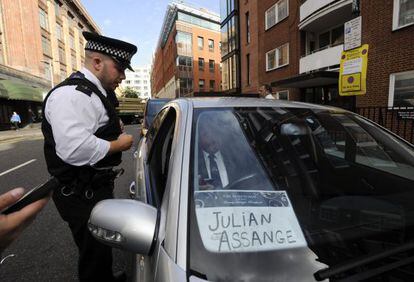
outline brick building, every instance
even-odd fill
[[[151,78],[152,96],[159,98],[171,98],[187,96],[195,96],[205,92],[219,92],[221,83],[220,60],[220,33],[219,29],[220,19],[218,15],[205,9],[197,9],[188,5],[180,3],[173,3],[168,6],[152,65]]]
[[[11,111],[16,111],[23,117],[23,122],[28,122],[30,109],[39,116],[44,94],[54,85],[66,78],[70,73],[80,68],[84,60],[84,40],[81,31],[90,31],[100,33],[99,29],[82,5],[80,0],[69,1],[59,0],[1,0],[0,5],[0,128],[8,128]]]
[[[272,85],[277,98],[332,105],[354,110],[359,107],[374,106],[403,106],[414,105],[414,48],[409,47],[414,45],[414,1],[404,0],[270,0],[257,1],[221,0],[221,26],[223,46],[222,58],[223,68],[223,90],[230,92],[257,93],[259,86],[266,83]],[[344,46],[344,23],[358,16],[362,17],[362,44],[369,44],[367,83],[367,94],[356,97],[343,97],[338,95],[338,86],[340,59]]]

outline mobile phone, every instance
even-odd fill
[[[60,186],[59,181],[55,178],[53,177],[46,182],[32,189],[23,195],[17,202],[5,209],[1,211],[2,214],[6,214],[6,215],[17,211],[34,202],[43,198],[44,198],[49,195],[50,192]]]

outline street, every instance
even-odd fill
[[[70,231],[65,222],[59,216],[52,199],[34,221],[12,245],[3,252],[2,258],[9,256],[0,267],[0,281],[77,281],[77,250],[71,236]],[[49,177],[43,155],[43,139],[35,137],[23,140],[8,142],[0,142],[0,193],[3,193],[15,187],[22,187],[29,189],[46,181]],[[134,143],[131,149],[123,153],[123,162],[122,166],[126,171],[117,181],[115,188],[115,198],[127,198],[129,185],[133,178],[133,155],[138,139],[139,125],[130,125],[125,127],[126,132],[134,136]],[[114,249],[114,271],[124,270],[126,262],[124,253]]]

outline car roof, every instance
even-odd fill
[[[302,108],[337,111],[343,112],[347,112],[347,110],[340,108],[329,106],[300,102],[274,99],[252,98],[230,97],[202,97],[198,98],[180,98],[175,100],[178,104],[183,103],[187,103],[191,104],[193,108],[208,108],[215,107],[213,108],[234,107],[272,107],[295,108]]]

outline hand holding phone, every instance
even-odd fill
[[[60,186],[59,181],[55,178],[51,178],[51,179],[44,183],[32,189],[25,194],[16,202],[10,206],[5,209],[1,211],[1,213],[6,215],[17,211],[32,203],[37,201],[48,196],[50,193],[52,191]]]
[[[8,215],[0,214],[0,256],[4,249],[19,236],[22,232],[33,220],[36,216],[47,203],[48,199],[44,198],[16,212],[14,212]],[[19,200],[23,196],[24,192],[24,188],[16,188],[12,190],[0,195],[0,211],[6,207],[10,206]]]

